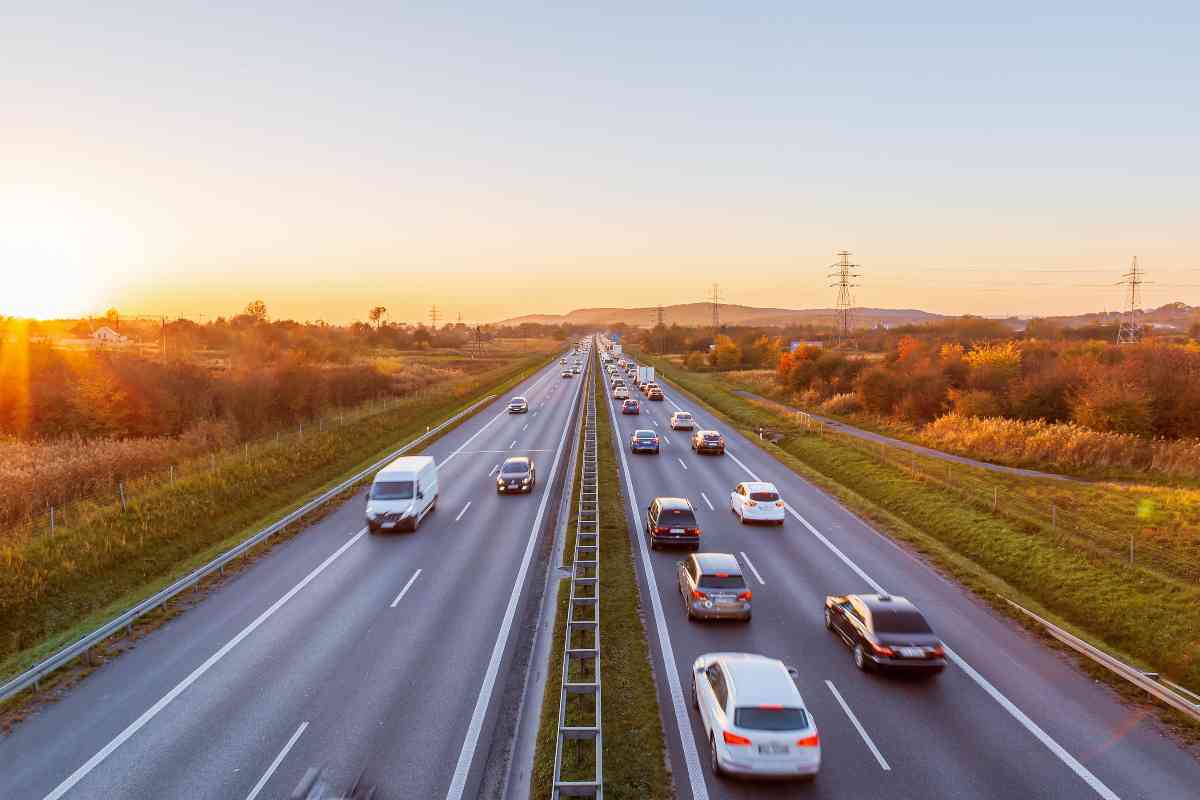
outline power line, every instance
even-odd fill
[[[829,286],[839,288],[836,306],[836,328],[834,341],[836,347],[851,347],[854,343],[852,337],[853,324],[852,320],[853,298],[851,290],[858,286],[854,281],[862,275],[853,271],[859,265],[850,263],[848,251],[839,251],[839,261],[829,266],[835,268],[827,277],[835,279]]]
[[[1133,344],[1138,342],[1142,335],[1142,326],[1138,317],[1141,313],[1141,286],[1145,284],[1144,272],[1140,269],[1136,255],[1132,261],[1130,269],[1122,276],[1122,280],[1115,285],[1128,286],[1126,309],[1119,326],[1116,340],[1118,344]]]

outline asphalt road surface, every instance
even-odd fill
[[[639,541],[636,557],[643,588],[653,599],[646,613],[672,767],[680,797],[965,798],[1125,798],[1178,799],[1200,797],[1200,763],[1160,732],[1153,719],[1121,702],[1110,689],[1087,678],[1077,668],[883,536],[751,442],[731,432],[681,392],[660,380],[667,396],[665,402],[642,402],[642,414],[624,416],[609,397],[609,407],[617,422],[623,488],[631,495],[626,509]],[[708,744],[690,698],[692,661],[701,654],[716,651],[756,652],[778,658],[799,670],[798,686],[820,729],[823,757],[821,774],[810,784],[752,783],[713,777],[708,767]],[[848,648],[823,627],[824,596],[882,590],[912,599],[944,640],[951,660],[943,674],[929,679],[895,678],[857,671]],[[689,497],[702,528],[702,550],[736,554],[754,594],[752,622],[688,623],[676,582],[676,565],[685,552],[649,549],[644,529],[644,510],[654,496]],[[730,510],[729,495],[738,482],[759,479],[775,483],[790,508],[784,527],[742,526]],[[687,432],[671,432],[668,420],[674,410],[689,410],[704,427],[722,430],[729,446],[725,456],[695,455]],[[653,428],[664,438],[659,455],[629,453],[628,438],[637,428]]]
[[[331,784],[348,786],[361,771],[380,788],[379,798],[475,798],[495,721],[495,707],[512,647],[516,599],[528,576],[543,515],[549,513],[547,486],[582,384],[581,376],[563,379],[556,361],[510,392],[530,398],[529,414],[505,414],[506,394],[425,450],[439,461],[439,504],[415,533],[368,534],[363,527],[364,492],[223,583],[203,602],[157,630],[0,740],[0,798],[287,798],[308,767],[324,765]],[[538,484],[530,495],[499,496],[493,474],[506,456],[532,454],[539,469]]]

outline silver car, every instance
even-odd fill
[[[735,556],[724,553],[695,553],[678,563],[678,586],[688,619],[730,619],[750,622],[752,593],[747,587],[740,565]]]

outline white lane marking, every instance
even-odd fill
[[[651,420],[653,425],[655,425],[657,428],[659,425],[658,421],[652,418]]]
[[[264,787],[298,739],[309,725],[308,721],[303,721],[273,761],[269,766],[265,773],[260,779],[247,796],[246,800],[254,800]]]
[[[756,568],[750,559],[744,551],[739,551],[740,555],[752,572],[755,577],[761,585],[765,585],[765,582]]]
[[[831,680],[826,680],[825,683],[861,737],[872,753],[883,770],[890,771],[890,766],[881,753],[858,719]]]
[[[422,569],[417,569],[415,572],[401,590],[400,592],[390,605],[390,608],[395,608],[406,594],[422,572]]]
[[[530,532],[522,560],[489,661],[447,795],[447,800],[462,800],[481,732],[483,722],[494,690],[503,653],[507,643],[532,557],[535,545],[539,537],[535,535],[542,523],[550,495],[549,491],[543,491],[537,514]],[[573,413],[577,408],[583,385],[581,381],[565,421],[549,474],[553,475],[557,472]]]
[[[136,733],[242,641],[252,633],[347,550],[368,532],[365,526],[354,537],[347,541],[285,594],[237,634],[129,725],[119,734],[47,795],[44,800],[57,800],[62,797],[126,741]]]
[[[1052,738],[985,678],[948,646],[944,646],[945,655],[952,661],[1016,720],[1092,788],[1098,795],[1106,800],[1121,800],[1116,794]]]
[[[687,465],[683,462],[681,458],[677,458],[677,460],[683,469],[687,470],[688,469]]]
[[[459,521],[465,514],[471,505],[472,501],[468,501],[463,508],[455,518],[455,522]]]
[[[499,465],[494,465],[490,471],[489,470],[488,476],[490,477],[499,469]]]
[[[528,423],[527,423],[522,427],[522,431],[525,431],[528,427]]]
[[[705,502],[708,506],[710,510],[715,510],[714,506],[704,492],[700,492],[701,496]]]
[[[513,440],[512,443],[510,443],[509,449],[515,448],[516,440]]]
[[[708,800],[707,788],[685,703],[673,649],[669,636],[659,591],[644,536],[636,535],[643,569],[647,581],[660,651],[665,668],[676,723],[678,728],[688,780],[693,800]],[[624,448],[617,448],[624,475],[632,519],[636,521],[640,518],[638,501]],[[610,399],[608,404],[613,425],[617,424],[616,412]]]
[[[1100,796],[1106,800],[1121,800],[1117,795],[1080,762],[1060,745],[1004,695],[963,659],[948,647],[944,647],[947,657],[954,663],[1019,723]],[[833,553],[878,593],[886,593],[882,586],[856,564],[788,504],[786,510]],[[727,448],[727,454],[755,481],[761,480],[748,466],[730,454]]]
[[[458,449],[453,452],[438,464],[439,469],[445,469],[446,465],[455,457],[466,449],[466,447],[480,435],[489,427],[502,417],[507,416],[507,409],[500,412],[485,424],[462,444]],[[534,383],[525,391],[529,392],[548,377],[547,374]]]
[[[669,445],[670,441],[668,437],[664,434],[662,438],[663,438],[664,442]]]

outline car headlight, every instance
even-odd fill
[[[367,518],[372,520],[376,519],[379,515],[375,510],[369,509],[366,512]]]
[[[524,485],[529,484],[531,480],[531,477],[527,476],[523,478],[522,483]]]

